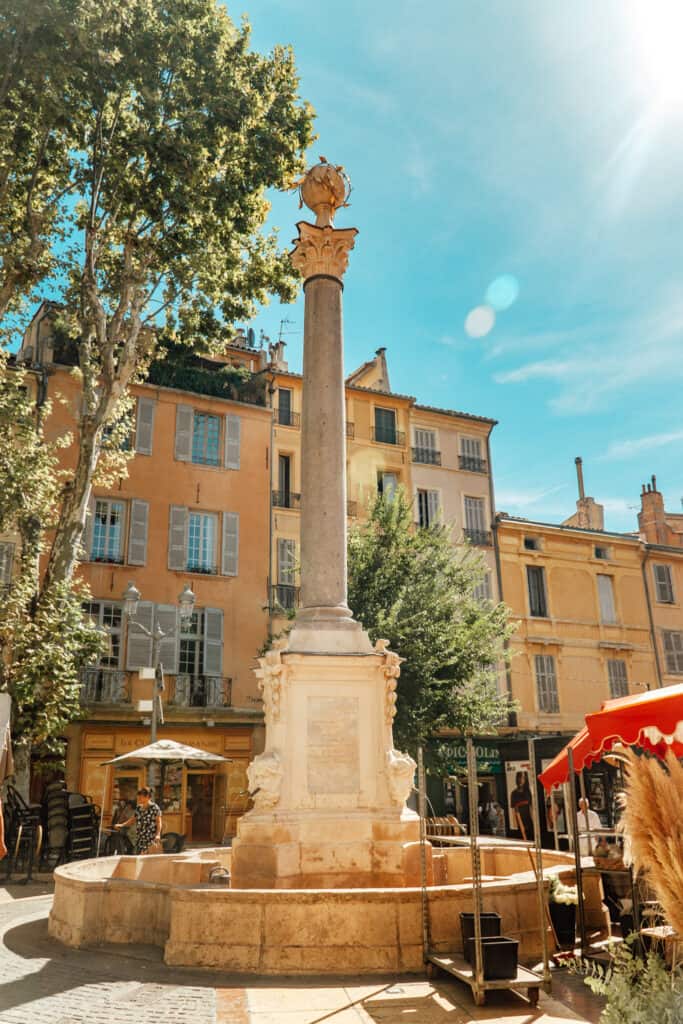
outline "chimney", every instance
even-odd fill
[[[579,497],[576,503],[576,512],[562,524],[596,530],[604,530],[604,507],[598,503],[591,497],[585,495],[582,458],[578,455],[575,459]]]
[[[579,455],[575,459],[575,463],[577,475],[578,486],[579,500],[584,500],[585,496],[584,481],[583,476],[582,459]]]
[[[379,378],[375,386],[379,390],[389,393],[390,391],[389,375],[386,357],[386,347],[381,347],[376,350],[375,356],[375,360],[379,373]]]
[[[647,543],[660,544],[666,544],[671,543],[670,531],[666,521],[663,495],[657,489],[656,475],[652,475],[650,483],[642,485],[641,498],[641,509],[638,516],[639,531],[642,539]]]

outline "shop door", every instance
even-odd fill
[[[214,774],[205,772],[188,772],[187,776],[186,799],[186,831],[190,842],[212,842],[212,832]]]
[[[225,826],[227,806],[227,779],[225,775],[216,775],[214,778],[213,803],[212,840],[218,844],[222,843],[225,832]]]

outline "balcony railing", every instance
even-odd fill
[[[292,427],[296,429],[300,428],[300,413],[291,410],[286,408],[277,408],[275,412],[276,421],[278,425]]]
[[[480,546],[491,546],[492,542],[492,535],[490,531],[477,529],[465,528],[464,531],[465,536],[472,544]]]
[[[353,518],[357,517],[357,501],[347,501],[347,516]]]
[[[300,594],[300,588],[292,585],[277,584],[272,587],[271,601],[273,609],[287,611],[293,610],[299,606]]]
[[[272,499],[273,507],[288,509],[300,509],[301,494],[295,492],[274,490],[272,493]]]
[[[122,565],[124,561],[121,554],[97,554],[92,553],[89,559],[91,562],[98,563]]]
[[[355,424],[352,422],[346,421],[345,428],[346,426],[346,437],[349,439],[355,439]]]
[[[118,669],[90,667],[82,670],[81,675],[81,688],[80,699],[83,704],[125,704],[130,703],[130,694],[128,688],[128,673]]]
[[[232,679],[218,676],[181,674],[175,676],[175,690],[172,702],[173,706],[182,707],[221,708],[231,706],[231,693]]]
[[[372,429],[372,440],[377,443],[401,446],[405,446],[405,433],[389,427],[380,427],[374,426]]]
[[[412,462],[440,466],[441,464],[441,452],[433,449],[418,447],[412,447]]]
[[[208,575],[218,575],[218,570],[216,566],[209,566],[200,563],[188,562],[186,567],[186,571],[199,574]]]
[[[461,470],[479,473],[487,474],[487,460],[481,457],[468,455],[460,454],[459,459],[459,466]]]

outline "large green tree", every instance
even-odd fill
[[[353,529],[349,539],[349,606],[373,639],[388,638],[391,648],[405,658],[397,688],[397,711],[393,731],[397,746],[414,754],[417,748],[443,728],[477,732],[489,730],[506,718],[510,707],[507,698],[498,693],[497,676],[505,655],[505,642],[511,633],[506,606],[476,597],[475,590],[486,572],[481,555],[474,548],[454,547],[449,530],[440,524],[423,530],[414,526],[412,508],[400,491],[390,501],[378,496],[370,507],[368,519]]]
[[[0,535],[13,537],[16,551],[11,580],[2,593],[2,613],[0,617],[0,689],[10,692],[13,707],[12,722],[17,778],[20,790],[27,796],[31,752],[38,750],[44,758],[62,754],[61,735],[64,727],[79,711],[79,676],[81,668],[93,661],[102,646],[103,639],[89,620],[84,618],[81,610],[86,588],[57,580],[43,590],[41,602],[37,600],[40,587],[40,557],[44,553],[48,531],[57,523],[60,495],[59,447],[69,439],[48,442],[43,434],[41,418],[33,399],[35,381],[25,372],[9,368],[7,356],[0,351]],[[49,413],[49,407],[44,406],[41,413]]]
[[[76,343],[84,397],[78,425],[78,462],[62,496],[62,512],[49,553],[45,584],[71,579],[84,526],[90,488],[101,451],[104,428],[116,420],[130,383],[145,372],[156,350],[158,326],[185,344],[222,340],[235,320],[249,317],[272,293],[289,300],[295,294],[296,278],[274,232],[263,230],[269,208],[267,189],[287,187],[302,167],[302,155],[311,138],[311,110],[300,98],[292,51],[280,46],[267,56],[251,51],[248,25],[235,26],[218,0],[37,0],[0,0],[0,54],[8,57],[10,74],[0,115],[25,145],[26,155],[15,159],[13,146],[3,140],[6,189],[0,192],[0,256],[5,285],[13,289],[10,305],[58,260],[57,287],[65,304],[62,327]],[[32,253],[31,219],[25,211],[40,204],[39,267]],[[32,71],[30,53],[40,58]]]

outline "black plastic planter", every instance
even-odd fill
[[[491,912],[480,913],[481,931],[481,936],[493,937],[501,935],[501,916],[497,913]],[[468,945],[467,940],[474,937],[474,913],[470,912],[460,912],[460,918],[462,941],[464,955],[467,960],[467,955]]]
[[[483,980],[502,980],[515,978],[517,974],[518,952],[519,941],[503,936],[482,936]],[[471,936],[467,941],[467,950],[466,957],[469,963],[475,965],[475,939]]]
[[[551,918],[558,943],[562,947],[574,948],[576,937],[576,905],[550,902],[549,906]]]

